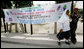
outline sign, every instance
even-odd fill
[[[12,23],[17,23],[30,24],[40,24],[44,23],[57,22],[58,20],[58,18],[59,20],[62,14],[65,9],[69,9],[70,11],[71,7],[71,2],[66,2],[68,3],[54,4],[48,6],[34,7],[18,8],[16,9],[3,9],[5,16],[5,22]]]

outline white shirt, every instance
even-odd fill
[[[60,23],[60,28],[64,30],[62,31],[69,31],[70,29],[70,22],[68,21],[63,22],[65,23]]]
[[[62,31],[69,31],[70,29],[70,21],[69,17],[66,13],[66,11],[69,9],[67,9],[63,12],[62,16],[58,21],[60,24],[60,28],[64,30]]]
[[[69,31],[70,29],[70,24],[71,18],[70,20],[68,16],[67,15],[68,20],[62,23],[60,23],[60,28],[64,30],[62,31]]]

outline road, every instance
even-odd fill
[[[77,35],[77,43],[75,45],[71,43],[71,45],[69,45],[65,44],[64,40],[62,40],[61,45],[62,46],[58,46],[57,41],[57,37],[56,39],[55,35],[26,35],[28,36],[21,34],[6,34],[2,36],[1,37],[1,48],[83,48],[83,35]]]

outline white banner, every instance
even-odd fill
[[[69,9],[70,11],[71,7],[71,2],[66,2],[68,3],[54,4],[48,6],[34,7],[18,8],[19,9],[3,9],[5,16],[5,22],[12,23],[17,23],[30,24],[40,24],[44,23],[57,22],[57,21],[61,16],[63,12],[65,9]]]

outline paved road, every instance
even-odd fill
[[[21,43],[17,42],[19,43],[15,42],[10,42],[4,41],[2,42],[1,43],[1,48],[82,48],[82,44],[81,46],[82,43],[76,43],[79,45],[72,45],[74,44],[68,45],[66,45],[63,41],[61,46],[58,46],[56,42],[48,41],[39,41],[33,42],[33,40],[31,44],[31,42],[23,43]]]
[[[83,35],[77,35],[77,41],[78,41],[75,45],[71,43],[71,45],[66,45],[63,39],[61,43],[63,44],[60,46],[58,46],[57,41],[57,37],[56,39],[55,35],[46,35],[48,34],[44,35],[33,35],[19,34],[1,34],[1,48],[83,48]]]

